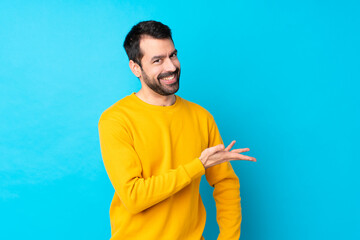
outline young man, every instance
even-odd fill
[[[219,239],[239,239],[240,233],[241,215],[239,181],[230,164],[229,160],[243,160],[256,161],[255,158],[239,154],[250,150],[248,148],[231,150],[235,140],[226,149],[222,144],[222,140],[212,115],[200,106],[174,95],[179,88],[180,65],[169,28],[161,23],[153,21],[144,21],[134,26],[125,39],[124,46],[128,56],[130,69],[140,80],[142,86],[140,90],[122,99],[106,110],[102,115],[99,122],[100,143],[104,164],[115,191],[110,210],[112,240],[124,239],[169,240],[200,240],[204,229],[206,214],[199,192],[200,177],[205,174],[210,185],[214,187],[214,195],[217,211],[217,219],[220,229]]]

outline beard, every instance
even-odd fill
[[[178,67],[174,72],[170,72],[159,74],[156,78],[150,79],[143,69],[142,72],[143,79],[146,85],[155,92],[163,96],[168,96],[173,94],[177,92],[179,88],[180,70]],[[170,84],[163,84],[160,79],[166,77],[173,75],[174,73],[175,75],[176,80],[174,83]]]

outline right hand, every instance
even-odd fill
[[[233,160],[244,160],[256,162],[256,159],[252,157],[240,154],[241,153],[246,152],[250,150],[249,148],[236,149],[232,150],[231,149],[235,143],[235,141],[233,141],[225,148],[223,144],[208,148],[204,150],[199,158],[202,163],[203,164],[205,169],[221,163]]]

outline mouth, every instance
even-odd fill
[[[175,73],[171,74],[170,76],[164,77],[159,78],[160,81],[166,84],[172,84],[176,82],[177,80],[177,74]]]

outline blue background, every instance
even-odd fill
[[[249,155],[256,157],[258,162],[232,162],[240,179],[243,212],[242,239],[248,240],[329,239],[360,239],[359,203],[360,199],[359,161],[360,109],[360,60],[360,3],[356,1],[264,1],[65,1],[47,1],[1,0],[0,6],[0,239],[110,239],[109,210],[113,189],[103,166],[99,145],[97,125],[101,113],[119,99],[139,90],[140,84],[128,68],[128,61],[122,45],[126,33],[139,21],[154,19],[171,26],[182,66],[181,87],[178,94],[205,107],[214,115],[225,142],[237,139],[236,147],[250,147]],[[212,190],[204,180],[201,191],[208,215],[204,236],[208,240],[215,239],[218,233]]]

